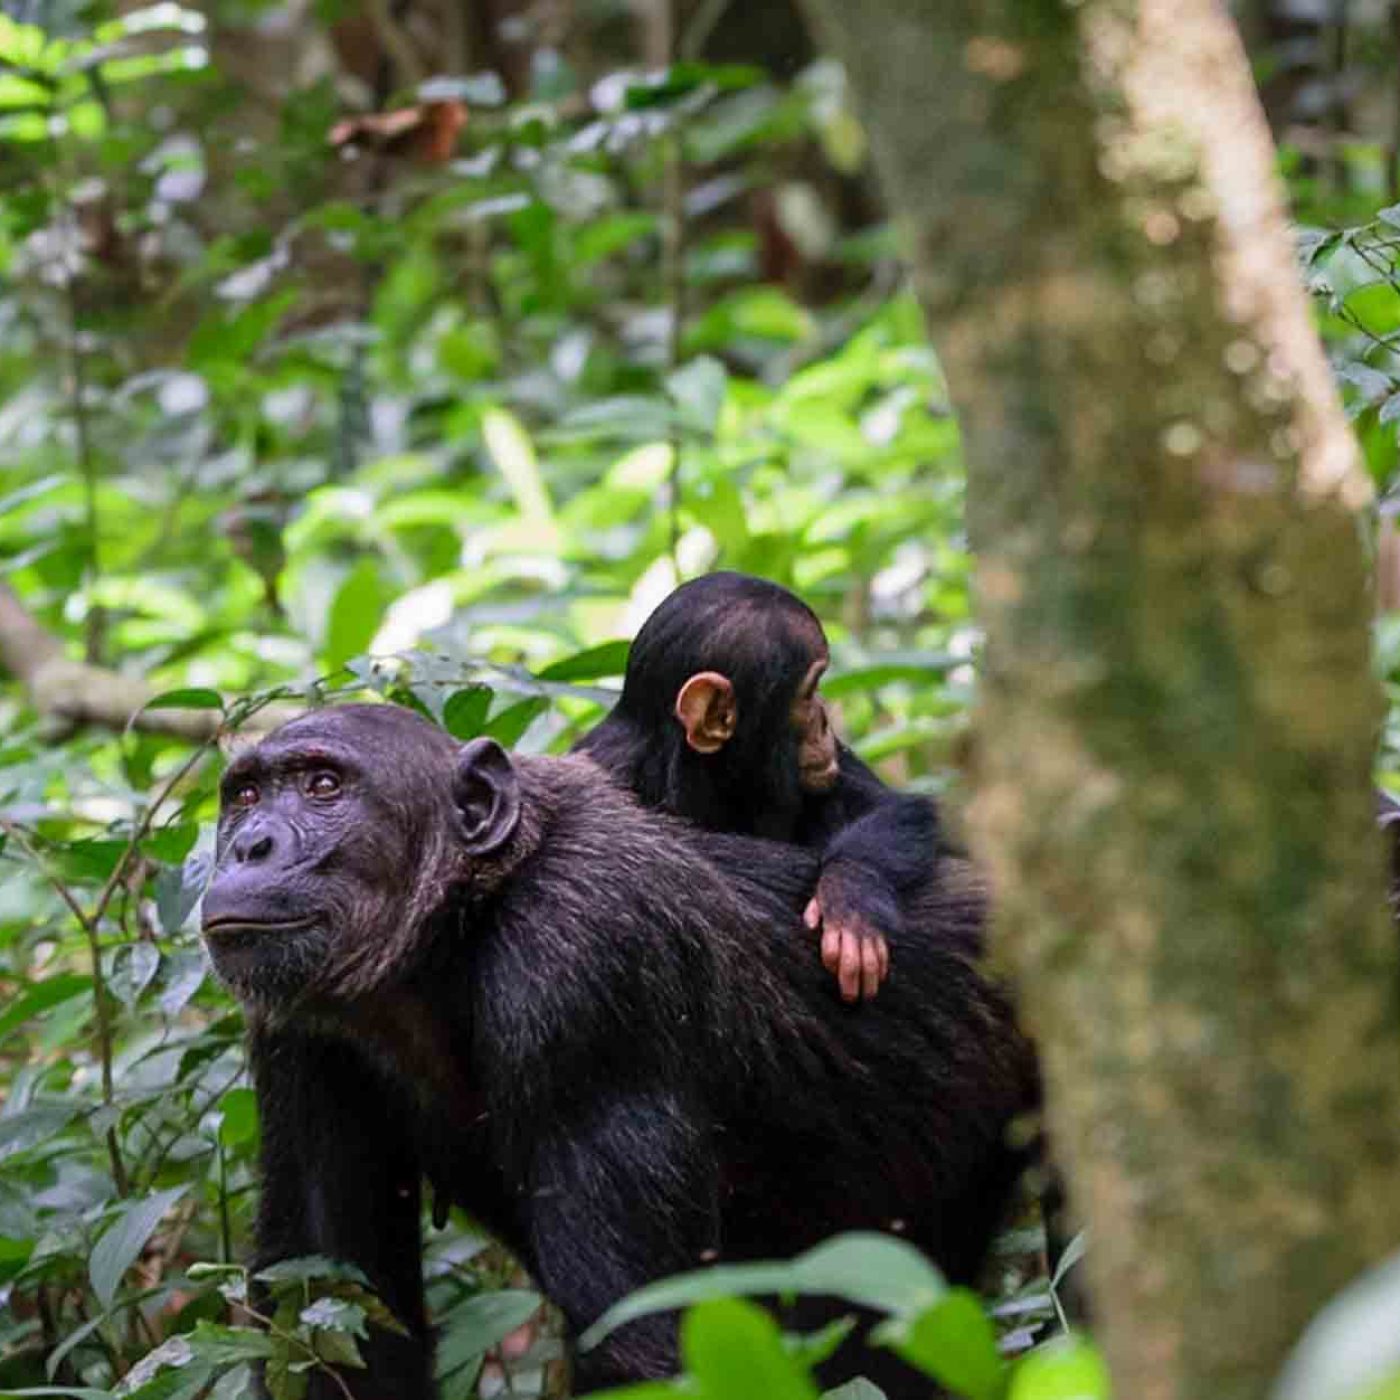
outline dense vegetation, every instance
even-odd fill
[[[958,435],[939,370],[864,172],[864,141],[834,66],[818,59],[787,84],[756,67],[680,62],[658,77],[598,59],[593,73],[541,44],[529,93],[511,99],[494,74],[435,78],[389,95],[396,120],[357,119],[325,29],[287,19],[313,52],[270,107],[246,100],[247,37],[277,9],[230,4],[213,17],[169,3],[116,16],[58,4],[0,19],[0,655],[9,674],[0,706],[0,1387],[171,1397],[245,1394],[248,1361],[266,1355],[277,1400],[300,1395],[308,1368],[347,1360],[374,1300],[317,1261],[282,1270],[272,1341],[249,1329],[241,1248],[249,1237],[258,1128],[232,1002],[208,979],[193,916],[207,864],[222,749],[187,736],[210,718],[228,730],[347,691],[368,689],[422,709],[462,739],[484,733],[529,750],[562,750],[606,707],[636,625],[677,580],[716,565],[760,573],[794,587],[820,611],[835,644],[830,694],[858,751],[902,785],[948,792],[979,639],[970,617]],[[1400,417],[1400,206],[1387,208],[1379,146],[1353,141],[1343,180],[1289,154],[1308,272],[1387,515]],[[538,1307],[511,1264],[458,1218],[429,1242],[445,1397],[475,1394],[486,1353]],[[902,1345],[965,1395],[993,1397],[1006,1386],[990,1329],[963,1295],[940,1295],[915,1261],[880,1262],[891,1281],[879,1298]],[[699,1395],[737,1395],[729,1365],[764,1369],[764,1396],[814,1393],[763,1314],[731,1300],[692,1313],[685,1345]],[[1013,1396],[1101,1395],[1107,1382],[1090,1350],[1041,1351],[1013,1380]],[[1008,1264],[1000,1317],[1013,1349],[1059,1330],[1047,1282]],[[511,1394],[557,1385],[549,1328],[526,1358],[509,1362]],[[1400,674],[1400,626],[1381,618],[1381,663]],[[138,723],[119,676],[148,686]],[[1400,771],[1400,726],[1390,725],[1384,768]],[[92,669],[54,667],[47,638]]]

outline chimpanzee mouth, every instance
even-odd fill
[[[205,921],[202,926],[203,935],[210,938],[259,937],[295,932],[311,928],[320,920],[315,916],[305,916],[297,919],[277,920],[260,920],[241,916],[221,915],[210,921]]]

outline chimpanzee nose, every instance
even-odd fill
[[[274,842],[270,831],[254,829],[246,831],[235,837],[232,850],[235,861],[239,863],[254,863],[265,859],[272,853]]]

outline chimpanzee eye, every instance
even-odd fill
[[[324,799],[336,796],[341,791],[341,783],[336,774],[328,770],[318,770],[310,774],[306,784],[306,791],[311,796]]]
[[[253,806],[258,802],[260,795],[258,787],[251,782],[242,784],[233,792],[231,800],[233,806],[245,808]]]

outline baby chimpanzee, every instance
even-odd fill
[[[721,571],[681,585],[651,615],[633,642],[621,697],[612,713],[577,745],[643,801],[713,830],[764,836],[820,851],[819,882],[805,915],[808,927],[822,930],[822,958],[847,1000],[873,996],[888,972],[888,936],[899,932],[901,897],[929,877],[938,856],[939,821],[932,801],[891,791],[835,736],[817,687],[829,661],[828,644],[817,616],[791,592],[767,580]]]

